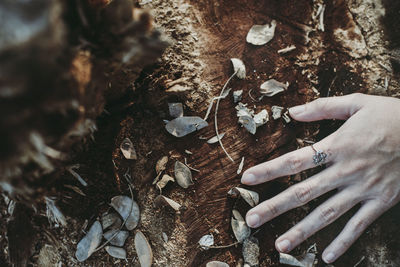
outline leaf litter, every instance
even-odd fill
[[[120,196],[116,196],[111,199],[111,203],[110,206],[112,206],[120,215],[124,220],[125,221],[125,225],[128,230],[133,230],[138,224],[140,217],[140,212],[138,204],[133,200],[130,197],[121,195]]]
[[[227,263],[219,261],[210,261],[212,262],[208,262],[206,265],[206,267],[229,267],[229,265]]]
[[[242,250],[244,262],[250,265],[251,266],[258,266],[259,264],[259,258],[260,254],[259,249],[259,243],[257,238],[256,240],[256,238],[252,236],[244,240]]]
[[[95,221],[93,225],[92,225],[86,235],[79,241],[75,255],[78,261],[82,262],[84,261],[92,255],[96,250],[96,249],[100,244],[102,239],[103,231],[100,223],[101,222]]]
[[[214,245],[214,238],[212,234],[210,234],[202,236],[198,242],[198,243],[202,249],[207,250],[212,246]]]
[[[112,229],[116,229],[120,227],[122,223],[122,221],[118,215],[116,213],[112,212],[104,215],[101,218],[101,222],[103,230],[105,230],[110,227]]]
[[[126,240],[129,235],[129,232],[127,231],[120,231],[117,229],[114,229],[110,230],[105,233],[104,234],[104,238],[110,242],[110,244],[115,246],[122,247],[125,243]]]
[[[135,233],[134,241],[136,252],[137,253],[140,264],[141,267],[149,267],[152,265],[153,259],[153,255],[151,247],[147,239],[144,234],[140,231],[137,231],[136,235]]]
[[[228,195],[235,197],[241,196],[251,207],[255,207],[259,202],[259,194],[256,192],[242,188],[236,187],[234,187],[228,191]]]
[[[295,257],[291,255],[283,253],[280,253],[279,256],[280,263],[292,266],[305,267],[313,267],[316,256],[314,253],[307,253],[301,256],[297,257]]]
[[[218,138],[219,137],[215,136],[211,138],[206,142],[209,144],[213,144],[218,142]],[[224,137],[225,133],[221,133],[219,136],[220,140],[221,139]]]
[[[233,92],[233,97],[234,103],[239,103],[237,102],[241,101],[243,93],[243,90],[236,90],[234,91]]]
[[[160,195],[155,198],[154,203],[155,207],[159,208],[165,206],[169,206],[175,210],[175,211],[179,211],[181,207],[181,205],[175,201],[162,195]]]
[[[274,120],[278,119],[282,116],[282,112],[284,108],[279,106],[273,106],[271,107],[272,115],[272,116]]]
[[[244,219],[241,215],[237,210],[233,210],[232,213],[233,217],[231,219],[231,226],[236,239],[239,243],[241,243],[250,236],[251,232],[251,230],[247,225]]]
[[[289,84],[287,83],[285,84],[278,81],[274,79],[271,79],[261,84],[260,89],[260,93],[262,94],[261,98],[265,96],[270,97],[271,97],[286,90],[288,88]]]
[[[120,149],[122,153],[126,159],[135,160],[137,159],[137,154],[135,150],[134,146],[132,142],[129,138],[125,138],[122,142],[120,146]]]
[[[183,115],[183,107],[182,103],[168,103],[169,111],[170,116],[174,118],[182,117]]]
[[[246,37],[246,41],[251,44],[256,45],[263,45],[267,43],[273,39],[275,32],[276,25],[276,21],[272,20],[270,24],[260,25],[253,25],[250,29]]]
[[[115,258],[122,259],[126,259],[126,250],[122,248],[118,247],[110,246],[106,246],[105,249],[107,253],[111,256]]]
[[[246,77],[246,70],[245,65],[242,60],[241,60],[237,58],[231,58],[231,61],[233,66],[234,72],[239,79],[245,79]]]
[[[240,174],[241,173],[244,166],[244,161],[245,157],[242,157],[241,161],[237,170],[237,174]]]
[[[164,170],[166,169],[166,165],[167,165],[169,159],[168,156],[164,156],[158,160],[156,164],[155,168],[157,175],[155,179],[154,179],[152,184],[156,184],[158,182],[159,178]]]
[[[176,137],[183,137],[189,134],[208,126],[207,122],[201,118],[196,116],[186,116],[188,117],[182,116],[184,117],[179,117],[172,120],[167,123],[165,127],[168,132],[172,135]]]
[[[191,185],[193,185],[192,176],[192,174],[189,168],[184,164],[178,161],[176,161],[175,164],[174,172],[176,181],[181,187],[186,189],[187,188]]]
[[[161,180],[156,183],[157,188],[160,190],[160,194],[161,193],[163,188],[169,183],[167,182],[175,182],[175,179],[172,177],[166,174],[164,174],[161,179]]]

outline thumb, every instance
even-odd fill
[[[320,98],[306,104],[293,107],[288,109],[291,117],[296,120],[305,122],[314,121],[326,119],[335,119],[346,120],[362,108],[365,96],[364,94],[356,93],[348,95],[336,97],[332,97]]]

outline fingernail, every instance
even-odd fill
[[[288,252],[290,249],[290,245],[291,245],[289,240],[285,239],[286,240],[280,241],[277,245],[277,247],[280,252]]]
[[[247,225],[253,228],[257,227],[258,226],[260,222],[260,218],[259,215],[255,214],[250,214],[252,215],[246,216],[246,221]]]
[[[296,107],[289,108],[289,114],[292,115],[298,115],[302,113],[303,111],[304,113],[305,107],[304,105],[300,105],[298,106],[294,106]]]
[[[325,257],[324,255],[324,260],[326,263],[330,263],[334,261],[335,257],[334,253],[330,252],[328,254],[327,253]]]
[[[241,179],[241,183],[248,184],[252,184],[256,182],[256,178],[255,175],[251,174],[243,174],[242,178]]]

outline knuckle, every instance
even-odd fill
[[[312,198],[312,192],[311,185],[308,183],[303,183],[305,184],[301,185],[294,186],[294,191],[297,202],[301,205],[308,203]]]
[[[299,227],[294,227],[293,229],[293,233],[295,237],[296,235],[296,240],[300,240],[302,241],[306,239],[307,239],[308,236],[307,235],[303,228]]]
[[[343,248],[345,250],[350,247],[352,243],[351,240],[350,240],[346,238],[347,239],[341,239],[339,242],[339,247]]]
[[[278,216],[279,215],[279,211],[276,205],[272,203],[265,203],[265,208],[264,206],[266,213],[267,213],[272,217]]]
[[[291,172],[296,173],[300,171],[301,171],[302,163],[303,165],[302,161],[298,156],[294,155],[290,155],[287,161],[287,163],[289,167]]]
[[[367,228],[367,227],[369,224],[367,220],[363,219],[352,219],[350,222],[350,228],[351,228],[353,232],[357,232],[362,231]]]
[[[324,207],[320,208],[319,212],[319,216],[320,220],[324,223],[330,223],[336,218],[337,212],[334,207],[329,206],[331,207]]]
[[[315,102],[317,109],[318,109],[323,112],[327,110],[327,106],[328,107],[331,100],[331,98],[327,97],[325,98],[318,98]]]

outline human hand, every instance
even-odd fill
[[[334,119],[347,120],[337,131],[312,146],[317,150],[325,152],[327,156],[326,160],[327,168],[315,175],[290,187],[283,192],[251,209],[246,216],[247,225],[254,228],[291,209],[301,206],[318,197],[332,190],[337,189],[337,193],[314,210],[305,218],[276,240],[275,246],[279,252],[288,252],[319,230],[331,223],[360,202],[361,206],[357,212],[348,222],[342,231],[323,252],[322,257],[326,263],[332,263],[345,252],[370,224],[384,212],[400,201],[400,100],[395,98],[364,95],[359,93],[350,95],[337,97],[321,98],[310,103],[289,109],[292,118],[299,121],[309,122],[325,119]],[[279,177],[295,174],[304,170],[315,167],[313,160],[314,150],[310,147],[305,147],[286,154],[270,161],[255,166],[245,171],[242,178],[242,183],[252,185],[263,183]]]

